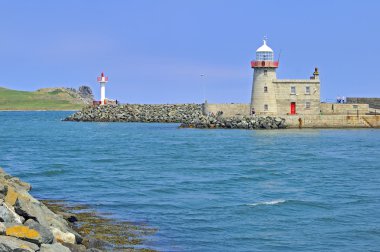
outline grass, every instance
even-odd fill
[[[0,87],[0,110],[77,110],[81,109],[84,105],[79,99],[72,94],[64,90],[58,89],[49,92],[39,91],[32,92],[24,91],[13,90]]]

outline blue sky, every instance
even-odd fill
[[[268,36],[268,43],[274,50],[277,58],[281,50],[280,66],[277,72],[278,78],[309,78],[316,65],[320,70],[322,99],[333,99],[337,96],[359,96],[380,97],[380,76],[379,72],[380,46],[380,1],[333,1],[314,1],[289,0],[285,1],[223,0],[107,0],[23,1],[0,1],[0,29],[1,33],[0,46],[0,86],[23,90],[34,90],[44,87],[77,87],[84,84],[91,86],[98,97],[100,90],[95,78],[103,71],[109,76],[110,81],[107,87],[107,97],[131,103],[158,103],[201,102],[205,96],[209,102],[249,102],[250,98],[253,71],[250,67],[250,61],[255,57],[255,51],[262,43],[263,36]]]

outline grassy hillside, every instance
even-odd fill
[[[72,92],[63,88],[51,88],[43,89],[33,92],[22,91],[12,90],[0,87],[0,110],[74,110],[81,109],[85,104],[75,92]]]

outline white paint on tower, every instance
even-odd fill
[[[103,72],[100,74],[102,75],[97,78],[97,82],[101,83],[100,84],[101,92],[100,91],[101,95],[101,100],[100,98],[101,105],[102,105],[106,104],[105,89],[106,84],[108,81],[108,77],[105,76]]]

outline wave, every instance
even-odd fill
[[[278,200],[266,201],[254,203],[247,204],[245,205],[252,206],[267,205],[274,205],[281,204],[286,202],[286,200],[280,199]]]

